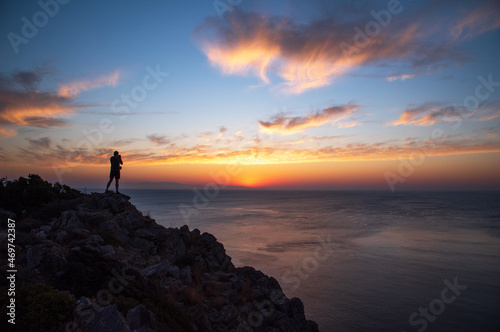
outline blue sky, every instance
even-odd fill
[[[0,6],[1,36],[0,152],[5,176],[16,177],[27,171],[65,182],[65,178],[53,172],[53,167],[104,167],[112,150],[118,149],[131,164],[146,168],[163,164],[166,170],[162,180],[176,180],[167,174],[173,165],[220,164],[266,165],[350,161],[365,161],[368,170],[370,161],[398,161],[417,151],[429,151],[429,157],[457,155],[472,159],[477,154],[489,154],[480,161],[488,169],[499,161],[500,87],[500,42],[499,4],[495,1],[309,1],[233,1],[232,10],[220,14],[212,1],[68,1],[43,1],[39,3],[28,1],[2,2]],[[140,101],[126,106],[128,117],[116,113],[117,105],[124,107],[123,96],[135,93]],[[26,22],[39,24],[37,34],[29,30]],[[26,155],[32,155],[37,162],[29,168]],[[444,133],[429,143],[436,129]],[[100,130],[102,120],[113,130]],[[357,51],[346,52],[346,45],[357,47]],[[159,73],[159,81],[149,77],[155,71]],[[96,132],[93,142],[85,133]],[[84,176],[97,178],[97,170]],[[144,90],[145,81],[153,88]],[[490,80],[490,85],[477,88]]]

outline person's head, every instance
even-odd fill
[[[114,156],[118,156],[119,154],[119,152],[118,151],[114,151]]]

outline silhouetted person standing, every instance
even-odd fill
[[[108,183],[107,182],[106,192],[107,192],[110,185],[113,180],[114,177],[115,179],[116,193],[119,193],[119,187],[120,171],[122,168],[120,165],[124,164],[118,151],[115,151],[113,156],[110,159],[111,166],[110,175],[110,179]]]

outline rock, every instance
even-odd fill
[[[146,223],[146,219],[136,210],[121,217],[123,218],[118,221],[118,222],[121,228],[129,232],[130,231],[143,227]]]
[[[155,243],[146,239],[138,237],[134,237],[129,243],[131,247],[139,249],[144,252],[149,253],[155,248]]]
[[[142,331],[155,331],[156,323],[155,314],[149,310],[141,304],[129,310],[127,314],[126,320],[130,328],[135,331],[139,330]]]
[[[108,233],[115,233],[119,228],[118,224],[111,220],[109,220],[101,223],[99,223],[98,228],[100,231]]]
[[[173,265],[168,267],[168,274],[173,277],[177,279],[180,279],[180,271],[178,266]]]
[[[65,211],[61,214],[60,221],[61,228],[68,229],[68,230],[73,229],[80,229],[84,227],[83,223],[79,220],[77,216],[76,211],[72,210],[68,211]]]
[[[40,227],[40,231],[42,231],[48,234],[51,230],[53,228],[49,225],[44,225]]]
[[[114,305],[109,305],[96,312],[95,317],[87,326],[87,332],[131,332],[131,330],[126,322],[124,318],[121,314],[117,309],[116,305],[112,304]]]
[[[199,229],[194,229],[191,233],[191,238],[195,241],[199,239],[201,235],[201,233]]]
[[[157,234],[153,233],[153,232],[147,229],[141,228],[135,232],[135,236],[138,237],[152,241],[157,237]]]
[[[193,281],[191,274],[191,268],[189,267],[185,267],[181,269],[180,269],[179,273],[181,281],[182,281],[186,284],[191,284]]]
[[[58,230],[54,235],[54,241],[58,243],[66,243],[69,238],[69,233],[64,230]]]
[[[43,240],[47,239],[47,235],[46,232],[42,231],[38,231],[40,232],[36,233],[37,237],[38,237]]]
[[[114,246],[107,244],[109,245],[106,245],[99,247],[99,249],[101,253],[104,257],[111,257],[115,256],[115,252],[116,253],[113,247]]]
[[[15,220],[16,218],[16,214],[14,212],[8,211],[2,208],[0,208],[0,218],[3,220],[10,218]]]
[[[169,272],[168,267],[169,269],[167,261],[163,261],[159,263],[158,264],[149,266],[142,270],[141,273],[144,277],[149,277],[154,276],[160,279],[164,278],[167,274]]]
[[[86,195],[73,200],[67,208],[48,225],[46,220],[37,219],[34,214],[16,222],[16,242],[19,246],[16,258],[19,286],[28,281],[48,284],[59,290],[82,296],[73,310],[75,321],[81,331],[207,331],[236,331],[254,327],[239,324],[247,321],[252,314],[263,310],[260,304],[271,303],[273,312],[263,316],[256,331],[317,331],[317,324],[305,319],[303,303],[298,299],[289,299],[285,297],[277,280],[249,267],[235,268],[221,243],[212,235],[196,229],[190,231],[187,225],[177,228],[166,228],[140,213],[129,201],[130,196],[107,193]],[[127,313],[127,320],[111,303],[118,303],[120,308],[136,306]],[[0,229],[0,241],[5,241],[7,233]],[[111,295],[117,302],[108,301]]]
[[[33,269],[37,268],[40,264],[45,255],[46,251],[46,248],[44,244],[40,244],[40,245],[33,246],[29,248],[28,249],[26,254],[27,264],[27,268],[29,269]]]

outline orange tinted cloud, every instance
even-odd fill
[[[476,110],[468,111],[466,107],[457,105],[453,106],[445,106],[441,103],[427,103],[411,108],[405,109],[399,119],[387,124],[393,126],[404,125],[429,126],[439,122],[460,122],[465,119],[469,118],[475,121],[489,121],[494,119],[500,117],[500,100],[493,100],[480,104]]]
[[[116,86],[118,82],[119,78],[119,72],[120,71],[116,70],[108,75],[104,75],[93,80],[88,80],[88,79],[77,81],[72,82],[60,85],[59,90],[59,95],[63,97],[69,98],[74,97],[81,92],[97,88],[104,86]]]
[[[48,72],[42,69],[37,69],[33,71],[16,72],[7,77],[0,76],[0,135],[7,136],[14,136],[18,132],[12,127],[29,126],[43,128],[54,128],[68,126],[66,118],[74,112],[78,108],[85,107],[72,105],[71,103],[79,92],[99,87],[103,85],[115,85],[118,78],[118,72],[97,79],[71,83],[66,85],[61,85],[59,92],[42,92],[37,89],[38,84]]]
[[[331,5],[336,9],[324,19],[297,22],[290,18],[282,16],[267,16],[259,14],[235,11],[224,20],[208,19],[196,30],[196,36],[200,40],[201,48],[208,58],[211,64],[227,75],[246,75],[251,74],[259,77],[265,84],[271,84],[270,73],[276,74],[283,80],[274,87],[284,93],[299,94],[308,90],[329,85],[336,78],[360,66],[401,62],[410,64],[410,70],[419,72],[433,64],[448,65],[463,61],[468,57],[457,47],[460,41],[455,38],[451,42],[448,33],[436,34],[437,30],[450,32],[454,37],[463,33],[477,35],[498,28],[500,24],[497,19],[498,6],[490,13],[484,10],[477,10],[464,17],[460,16],[461,10],[468,11],[466,3],[450,11],[451,21],[439,21],[440,25],[436,27],[436,19],[442,16],[441,11],[450,9],[444,5],[430,3],[418,12],[408,16],[404,10],[384,26],[379,25],[375,32],[363,31],[368,22],[377,23],[374,17],[368,15],[366,9],[361,10],[355,6],[337,3]],[[411,72],[403,75],[388,75],[388,81],[409,79],[417,75]],[[486,23],[481,21],[487,17]]]
[[[360,107],[356,105],[348,104],[350,105],[335,106],[326,108],[321,111],[310,114],[306,116],[301,116],[293,117],[282,114],[278,114],[272,117],[270,121],[259,121],[259,126],[261,131],[271,133],[276,133],[286,135],[297,133],[309,128],[319,127],[327,123],[334,123],[350,115]]]
[[[211,145],[199,145],[183,147],[172,146],[162,152],[158,151],[141,149],[125,150],[120,151],[127,166],[138,166],[176,164],[234,164],[255,165],[335,161],[370,160],[395,160],[412,156],[438,156],[462,154],[469,154],[500,151],[500,141],[468,138],[460,140],[444,139],[422,140],[410,139],[402,143],[389,144],[388,142],[342,144],[334,139],[331,145],[315,147],[309,146],[307,141],[295,143],[291,142],[271,145],[235,147],[230,145],[217,148]],[[28,147],[18,149],[19,153],[17,157],[24,162],[35,159],[40,167],[49,167],[54,166],[62,168],[83,165],[96,166],[109,164],[109,156],[114,152],[113,148],[92,149],[89,145],[75,148],[70,145],[59,144],[52,140],[45,138],[31,141]]]
[[[7,136],[13,136],[16,132],[14,129],[5,127],[9,125],[18,126],[31,126],[44,128],[59,127],[67,125],[64,116],[70,114],[75,107],[68,104],[70,99],[55,94],[35,91],[27,92],[21,92],[9,90],[0,90],[0,132]]]
[[[334,78],[342,74],[351,67],[353,62],[358,63],[363,56],[359,55],[353,56],[350,60],[344,57],[338,43],[332,40],[324,39],[312,35],[313,31],[300,31],[299,27],[285,21],[276,22],[276,20],[253,14],[249,14],[242,17],[234,16],[230,17],[231,27],[218,30],[221,38],[207,39],[202,38],[202,49],[213,66],[220,68],[223,74],[234,75],[243,75],[252,74],[258,76],[266,84],[270,83],[268,72],[275,72],[285,81],[277,87],[281,92],[298,94],[313,88],[329,85]],[[199,30],[206,31],[205,27]],[[211,26],[216,29],[221,27]]]
[[[489,121],[494,119],[500,117],[500,100],[496,99],[498,100],[494,100],[487,102],[489,103],[484,103],[479,106],[478,109],[473,112],[473,115],[477,117],[477,121]]]
[[[498,2],[492,2],[492,3],[484,5],[476,9],[470,11],[461,16],[451,28],[451,35],[455,38],[459,38],[468,39],[487,32],[493,30],[500,28],[500,6],[498,6]]]
[[[399,119],[389,124],[394,126],[401,125],[406,125],[429,126],[434,124],[437,122],[455,122],[461,119],[464,114],[464,108],[459,106],[452,106],[440,107],[441,105],[437,103],[427,103],[417,107],[408,109],[405,110]]]

